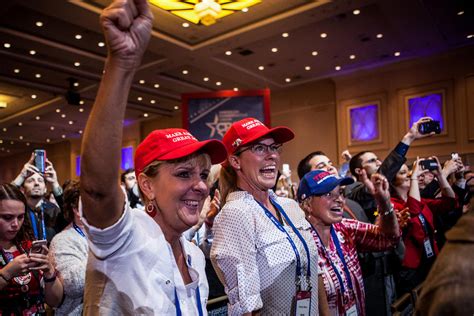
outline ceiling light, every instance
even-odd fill
[[[50,141],[49,137],[48,139],[47,137],[46,142],[49,143]]]
[[[142,101],[144,99],[141,97],[137,97],[138,102],[139,101]]]
[[[291,82],[291,78],[285,78],[285,80],[287,83]]]
[[[471,34],[467,35],[467,38],[470,39],[474,37],[474,34]]]
[[[157,83],[155,83],[154,86],[154,88],[158,88],[161,86]]]
[[[459,16],[464,14],[464,11],[461,11],[457,12],[457,15]]]
[[[263,69],[264,71],[264,66],[259,66],[258,69],[262,71]]]
[[[76,34],[75,37],[75,39],[79,40],[82,39],[82,35],[78,34]]]
[[[320,36],[322,38],[326,38],[328,36],[327,33],[321,33]]]
[[[278,48],[272,48],[271,51],[275,53],[278,52]]]
[[[14,145],[12,144],[16,143],[14,141],[10,141],[10,144]]]
[[[58,113],[62,112],[61,111],[61,109],[57,108],[56,111]]]
[[[22,122],[18,122],[18,126],[23,126],[23,123]]]
[[[85,104],[84,103],[84,100],[80,100],[79,103],[81,105]]]
[[[311,67],[309,66],[305,66],[305,70],[307,71],[311,70]]]
[[[397,57],[400,56],[401,53],[397,51],[398,52],[393,53],[395,54],[393,55]]]
[[[282,37],[286,38],[289,37],[289,33],[285,32],[286,33],[282,33]]]
[[[64,139],[66,138],[66,135],[65,136],[64,134],[60,136]]]
[[[217,82],[216,83],[217,86],[221,86],[223,84],[219,81]]]
[[[357,57],[354,55],[350,55],[349,57],[350,59],[354,59]]]
[[[354,11],[353,9],[353,14],[355,15],[359,15],[360,14],[360,10],[359,9],[355,9]]]
[[[31,96],[32,99],[36,99],[37,97],[37,95],[33,94]]]
[[[35,23],[37,27],[42,27],[43,26],[43,22],[39,21],[38,21]]]
[[[337,71],[341,70],[341,66],[336,66],[335,69]]]
[[[184,70],[181,72],[185,75],[187,75],[189,73],[188,70]]]
[[[383,37],[383,35],[384,34],[380,33],[375,36],[379,39]]]
[[[20,135],[19,138],[21,140],[23,140],[23,136]]]
[[[40,116],[36,116],[35,118],[36,120],[40,120]]]
[[[5,127],[1,130],[3,130],[3,132],[7,132],[7,128]]]
[[[145,118],[149,116],[149,114],[148,113],[144,113],[143,116],[144,118],[145,116]]]
[[[39,79],[40,77],[41,79],[42,75],[38,73],[34,75],[36,76],[35,77]]]
[[[0,144],[3,144],[3,140],[0,140]]]
[[[239,88],[235,87],[234,86],[233,91],[239,91]]]
[[[82,112],[80,113],[84,112],[84,108],[79,108],[79,112]]]
[[[26,146],[30,146],[30,143],[28,142],[27,141]]]
[[[73,86],[76,87],[80,86],[79,85],[79,82],[74,82]]]
[[[243,8],[241,11],[245,13],[249,11],[249,9],[247,8]]]
[[[105,43],[103,42],[98,42],[98,46],[100,47],[104,47],[105,45]]]
[[[175,105],[177,106],[174,106],[174,109],[177,110],[179,109],[179,106]]]
[[[3,101],[0,101],[0,108],[2,109],[7,107],[7,102]]]
[[[54,126],[50,126],[50,130],[54,131],[53,130],[56,128]]]
[[[62,113],[64,114],[61,114],[62,119],[63,118],[66,118],[66,114]]]
[[[74,66],[79,67],[80,66],[80,62],[74,62]]]
[[[204,81],[206,82],[210,80],[209,79],[208,77],[204,77],[203,80]]]
[[[143,80],[139,80],[139,84],[143,84],[141,85],[145,84],[145,80],[141,79]]]
[[[78,133],[81,134],[84,132],[81,130],[79,130]]]
[[[189,23],[185,22],[183,24],[182,22],[182,26],[185,28],[187,28],[191,25]]]
[[[316,51],[312,51],[311,55],[312,53],[312,56],[317,56],[318,54],[318,52]]]
[[[73,125],[75,123],[73,121],[69,121],[68,123],[69,125]]]
[[[152,104],[155,104],[156,102],[156,101],[152,99],[153,100],[150,100],[151,105]]]
[[[35,55],[36,53],[36,51],[35,50],[31,50],[29,51],[30,55]]]
[[[4,48],[10,48],[11,46],[11,44],[9,43],[4,43]]]
[[[229,56],[233,54],[232,53],[231,51],[227,51],[226,50],[225,55]]]
[[[20,73],[20,69],[14,69],[14,73]]]

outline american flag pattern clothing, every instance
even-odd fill
[[[352,283],[353,289],[351,290],[346,276],[341,258],[339,257],[333,240],[330,238],[329,245],[325,248],[320,239],[316,231],[312,230],[313,238],[316,243],[318,251],[318,256],[319,274],[322,275],[331,315],[345,315],[345,313],[351,306],[355,304],[359,315],[365,315],[365,294],[361,269],[357,254],[357,252],[364,252],[381,251],[386,250],[397,244],[399,238],[388,238],[383,235],[378,226],[349,219],[344,219],[339,223],[333,224],[333,228],[339,241],[350,276]],[[342,293],[342,288],[333,267],[336,267],[338,273],[343,281],[344,293]]]

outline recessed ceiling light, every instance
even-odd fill
[[[23,126],[23,123],[22,122],[18,122],[18,126]]]
[[[341,66],[336,66],[335,69],[337,71],[341,70]]]
[[[105,45],[105,43],[103,42],[98,42],[97,46],[98,45],[100,47],[104,47]]]
[[[79,85],[79,82],[74,82],[73,86],[76,87],[80,86]]]
[[[38,73],[34,75],[36,76],[35,77],[39,79],[40,77],[41,79],[42,75]]]
[[[28,142],[27,141],[26,146],[30,146],[30,143]]]
[[[229,56],[233,54],[232,53],[231,51],[227,51],[226,50],[225,55]]]
[[[35,55],[36,53],[36,51],[35,50],[31,50],[29,51],[30,55]]]
[[[149,116],[149,114],[148,113],[144,113],[143,116],[144,118],[145,116],[145,118]]]
[[[383,34],[381,33],[380,33],[375,36],[379,39],[383,38]]]
[[[263,69],[264,71],[264,66],[259,66],[258,69],[262,71]]]
[[[464,14],[464,11],[461,11],[457,12],[457,15],[459,16]]]
[[[69,121],[68,123],[69,125],[73,125],[75,123],[73,121]]]
[[[209,79],[208,77],[204,77],[203,80],[204,81],[206,82],[210,80]]]
[[[57,108],[56,111],[58,113],[62,112],[61,111],[61,109]]]
[[[397,51],[398,52],[393,53],[395,54],[393,55],[397,57],[400,56],[401,53]]]
[[[278,48],[272,48],[271,51],[275,53],[278,52]]]
[[[10,144],[14,145],[12,144],[16,143],[14,141],[10,141]]]
[[[291,78],[285,78],[285,80],[287,83],[291,82]]]
[[[243,12],[245,13],[249,11],[249,9],[247,8],[243,8],[242,11]]]
[[[9,43],[4,43],[4,48],[10,48],[11,46],[11,44]]]
[[[311,67],[309,66],[305,66],[305,70],[307,71],[311,70]]]
[[[6,150],[8,154],[10,151],[9,149]]]
[[[157,101],[153,99],[151,100],[150,101],[151,104],[155,104],[156,102]]]
[[[74,62],[74,66],[79,67],[81,65],[80,62]]]
[[[239,88],[235,87],[234,86],[233,91],[239,91]]]
[[[78,133],[81,134],[84,132],[81,130],[79,130]]]
[[[350,59],[354,59],[357,57],[354,55],[350,55],[349,57]]]
[[[320,36],[322,38],[327,38],[328,34],[327,36],[327,33],[321,33]]]
[[[61,114],[62,119],[63,118],[66,118],[66,114],[62,113],[64,114]]]
[[[189,73],[188,70],[184,70],[181,72],[185,75],[187,75]]]
[[[36,116],[35,118],[36,120],[40,120],[40,116]]]
[[[185,28],[187,28],[191,25],[189,23],[185,22],[183,24],[182,22],[182,26]]]
[[[2,130],[3,130],[4,133],[5,131],[6,133],[7,129],[5,126]]]
[[[154,86],[154,88],[158,88],[161,86],[157,83],[155,83]]]
[[[217,82],[216,83],[217,86],[221,86],[223,84],[219,81]]]
[[[144,99],[141,97],[137,97],[138,102],[139,101],[142,101]]]
[[[64,139],[66,138],[66,135],[65,136],[64,134],[60,136]]]
[[[84,104],[84,100],[80,100],[79,104],[82,105]]]
[[[359,9],[355,9],[354,11],[353,9],[353,14],[355,15],[359,15],[360,14],[360,10]]]
[[[179,109],[179,106],[175,105],[177,106],[174,106],[174,109],[177,110]]]
[[[143,84],[141,85],[145,84],[145,80],[141,79],[143,80],[139,80],[139,84]]]
[[[50,130],[54,130],[56,128],[54,126],[50,126]]]
[[[14,73],[20,73],[20,69],[14,69]]]
[[[318,52],[316,51],[312,51],[311,55],[312,53],[312,56],[317,56],[318,54]]]
[[[82,35],[78,34],[76,34],[75,37],[75,39],[79,40],[82,39]]]
[[[467,35],[467,38],[470,39],[474,37],[474,34],[471,34]]]
[[[38,21],[35,23],[37,27],[42,27],[43,26],[43,22],[39,21]]]
[[[47,144],[48,143],[51,141],[48,137],[46,140]]]
[[[286,38],[289,37],[289,33],[285,32],[283,34],[282,32],[282,37]]]
[[[84,112],[84,108],[79,108],[79,112],[82,112],[80,113]]]
[[[33,94],[31,96],[32,99],[36,99],[37,97],[37,95]]]
[[[3,144],[3,140],[0,140],[0,144]]]
[[[19,138],[21,140],[23,140],[23,136],[20,135]]]

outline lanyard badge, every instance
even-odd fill
[[[295,296],[295,316],[308,316],[310,315],[311,305],[311,290],[307,290],[309,291],[297,291],[296,295]]]

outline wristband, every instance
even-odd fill
[[[394,206],[392,203],[389,210],[384,212],[383,214],[384,216],[392,214],[394,211]]]
[[[52,277],[50,278],[46,278],[46,276],[43,277],[44,282],[46,283],[50,283],[55,281],[57,277],[57,271],[55,270]]]

